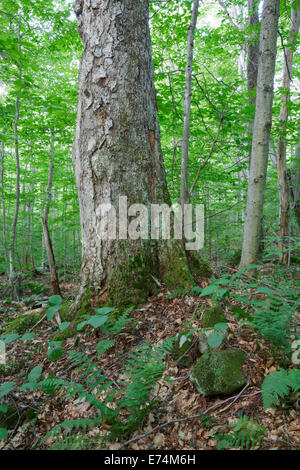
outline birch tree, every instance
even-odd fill
[[[261,29],[258,70],[256,101],[256,107],[252,141],[252,145],[250,169],[248,187],[246,217],[244,225],[242,255],[241,257],[240,268],[247,266],[256,262],[258,257],[259,249],[261,226],[263,215],[264,193],[266,177],[270,135],[272,120],[273,88],[274,80],[275,64],[277,49],[277,33],[279,14],[280,0],[264,0]]]

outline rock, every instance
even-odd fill
[[[227,322],[227,320],[220,305],[216,305],[216,306],[211,307],[206,310],[203,315],[201,324],[202,328],[213,328],[215,324]]]
[[[178,364],[185,367],[190,365],[193,361],[191,352],[190,348],[191,348],[193,342],[193,338],[191,334],[190,333],[188,337],[189,330],[187,330],[176,334],[173,349],[173,353],[176,359],[179,359]]]
[[[208,337],[217,331],[213,328],[202,328],[200,331],[198,343],[198,347],[201,354],[203,354],[213,349],[208,345]],[[217,333],[221,336],[222,336],[222,341],[220,345],[220,346],[223,345],[226,340],[228,335],[227,331],[222,332],[218,331]]]
[[[246,355],[244,351],[236,349],[227,349],[229,350],[215,351],[211,351],[203,355],[196,363],[190,375],[190,379],[199,393],[207,396],[222,395],[222,394],[229,395],[238,390],[246,383],[245,378],[241,368],[246,358]]]

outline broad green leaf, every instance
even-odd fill
[[[42,368],[40,366],[36,366],[36,367],[32,369],[32,370],[28,376],[28,380],[31,382],[37,382],[40,377],[40,376],[42,372]]]
[[[70,323],[71,322],[63,322],[59,325],[59,329],[62,331],[63,331],[69,327]]]
[[[53,295],[55,296],[51,296],[48,300],[49,305],[52,306],[58,306],[58,307],[62,304],[62,300],[61,296],[57,295]]]
[[[4,428],[0,428],[0,440],[6,439],[8,437],[8,433],[6,429]]]
[[[13,390],[15,386],[14,382],[8,382],[0,386],[0,398],[1,398],[9,393]]]

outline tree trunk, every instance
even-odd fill
[[[296,146],[295,155],[295,162],[293,166],[289,172],[289,186],[291,195],[292,203],[292,211],[294,211],[299,228],[300,230],[300,128],[298,131],[298,141]]]
[[[249,101],[253,110],[253,116],[255,110],[256,96],[257,78],[258,72],[259,50],[259,18],[258,11],[260,0],[248,0],[248,12],[249,16],[248,25],[251,29],[251,32],[248,38],[248,43],[247,48],[248,52],[247,69],[247,85],[248,89]],[[248,125],[248,134],[249,142],[251,142],[253,133],[253,119],[251,118]],[[251,153],[251,149],[249,155],[249,163],[250,165]]]
[[[54,295],[61,295],[58,276],[56,269],[55,262],[55,258],[53,250],[52,243],[49,231],[48,223],[48,219],[51,201],[52,195],[53,174],[54,168],[54,138],[51,134],[51,143],[50,160],[48,178],[48,182],[46,194],[46,200],[42,217],[42,221],[44,242],[47,254],[49,264],[50,274],[50,279],[52,290]]]
[[[191,106],[192,70],[193,62],[194,35],[197,21],[199,5],[199,0],[194,0],[191,21],[188,29],[187,38],[187,58],[185,74],[185,84],[184,107],[184,116],[183,133],[181,149],[181,197],[180,195],[181,202],[181,206],[184,207],[184,204],[188,202],[189,195],[188,182],[188,171],[189,149],[190,128]]]
[[[15,258],[16,231],[17,225],[19,212],[20,200],[20,169],[19,146],[19,141],[18,128],[20,112],[19,108],[20,104],[20,96],[18,95],[16,99],[15,106],[14,133],[15,152],[16,172],[16,198],[14,214],[11,231],[11,235],[9,255],[9,277],[10,283],[13,289],[13,294],[14,298],[18,299],[20,292],[20,279],[16,271],[15,262]],[[18,24],[18,52],[21,57],[21,18],[19,15]],[[18,69],[19,71],[18,78],[21,83],[23,74],[21,65],[18,63]]]
[[[79,198],[82,234],[82,253],[81,286],[77,305],[92,294],[107,288],[109,301],[113,304],[134,304],[144,301],[156,288],[157,278],[171,287],[190,284],[190,274],[183,245],[180,240],[167,241],[159,240],[128,239],[126,223],[114,236],[113,226],[111,236],[98,236],[102,220],[102,204],[106,203],[116,210],[117,228],[119,224],[119,211],[126,213],[119,196],[127,197],[128,208],[135,203],[143,204],[148,207],[153,203],[170,203],[162,157],[153,74],[150,33],[148,23],[148,0],[118,2],[98,0],[76,0],[75,9],[79,24],[79,33],[85,46],[80,65],[77,123],[73,149],[73,163]]]
[[[272,122],[273,89],[277,44],[277,33],[279,14],[280,0],[265,0],[263,10],[260,40],[260,48],[258,72],[256,100],[256,108],[252,142],[252,148],[248,188],[246,218],[244,224],[243,245],[240,269],[256,262],[258,257],[260,240],[261,226],[263,215],[264,193],[267,169],[270,133]]]
[[[278,176],[279,198],[280,209],[279,213],[280,223],[280,239],[279,243],[280,255],[280,263],[284,264],[288,264],[288,247],[287,245],[289,233],[289,188],[287,175],[286,158],[287,145],[286,140],[286,124],[288,120],[288,108],[292,70],[294,52],[292,47],[299,29],[300,19],[300,8],[299,5],[297,9],[292,9],[291,24],[288,46],[285,50],[285,57],[283,69],[283,93],[281,102],[280,119],[280,130],[278,148],[278,158],[277,162]]]

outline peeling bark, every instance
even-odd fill
[[[185,285],[191,281],[184,249],[180,241],[169,242],[144,240],[107,240],[98,238],[97,231],[101,219],[100,204],[109,203],[119,212],[119,196],[128,196],[128,206],[138,203],[148,206],[152,203],[170,203],[162,157],[153,74],[150,33],[148,23],[148,0],[135,1],[77,0],[75,8],[84,49],[80,65],[77,122],[73,151],[73,163],[79,198],[82,234],[81,298],[87,289],[97,293],[107,286],[111,303],[134,303],[145,300],[156,288],[152,277],[159,278],[170,285]]]

